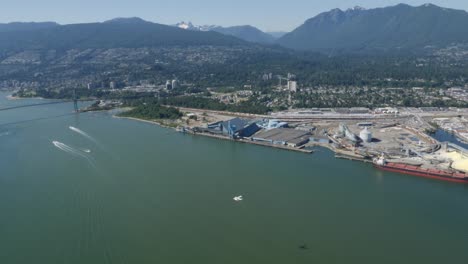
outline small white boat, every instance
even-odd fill
[[[236,196],[232,199],[237,202],[238,202],[243,200],[243,196],[242,195],[240,196]]]

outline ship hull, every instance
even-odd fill
[[[420,171],[413,170],[409,170],[400,168],[388,167],[390,166],[373,165],[377,168],[381,170],[392,172],[409,175],[427,178],[441,180],[450,182],[461,183],[468,183],[468,178],[458,178],[452,177],[448,175],[443,175]]]

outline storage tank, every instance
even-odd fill
[[[367,127],[363,129],[360,133],[360,139],[364,142],[368,143],[372,141],[372,134],[368,129]]]

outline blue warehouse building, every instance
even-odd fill
[[[213,123],[208,125],[208,131],[218,134],[222,134],[230,136],[232,138],[246,137],[250,137],[261,129],[255,122],[251,120],[238,118],[235,118],[230,120]]]

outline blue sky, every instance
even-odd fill
[[[119,0],[1,0],[0,22],[23,21],[54,21],[64,24],[73,23],[102,21],[112,18],[137,16],[155,22],[166,24],[172,24],[182,21],[191,21],[195,24],[213,24],[225,26],[249,24],[267,31],[289,31],[300,25],[307,19],[325,11],[335,8],[346,9],[357,5],[367,8],[372,8],[398,4],[402,2],[412,5],[421,5],[428,2],[428,0],[345,0],[249,0]],[[434,0],[430,3],[445,7],[468,10],[468,0]]]

